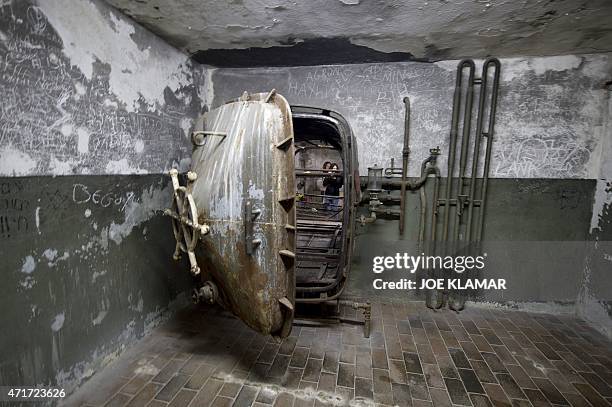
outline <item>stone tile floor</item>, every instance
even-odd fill
[[[570,316],[556,316],[495,309],[469,308],[458,314],[448,310],[431,311],[421,303],[403,304],[373,304],[372,337],[364,338],[361,326],[343,324],[324,327],[294,326],[291,336],[280,343],[253,332],[229,314],[216,308],[187,308],[122,355],[120,359],[103,370],[66,401],[66,405],[109,406],[314,406],[337,405],[367,406],[371,405],[428,406],[547,406],[551,405],[592,406],[612,406],[612,344],[582,321]],[[343,315],[354,316],[355,311],[343,307]]]

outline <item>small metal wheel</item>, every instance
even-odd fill
[[[174,235],[176,240],[179,244],[182,251],[187,252],[194,249],[200,236],[201,230],[200,226],[198,225],[197,210],[191,194],[187,192],[186,187],[179,187],[175,192],[175,197],[172,203],[172,211],[177,214],[179,219],[173,217],[172,222]],[[180,218],[188,220],[189,224],[187,224]]]

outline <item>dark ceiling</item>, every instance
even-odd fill
[[[504,57],[558,55],[607,52],[612,51],[612,0],[457,0],[412,0],[402,1],[380,0],[319,0],[299,1],[277,0],[245,0],[223,1],[197,0],[106,0],[110,4],[202,63],[217,66],[268,66],[423,60],[432,61],[494,55]]]

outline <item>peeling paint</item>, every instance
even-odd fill
[[[161,176],[123,177],[73,177],[77,175],[142,174],[162,174],[175,163],[189,163],[190,141],[184,136],[202,104],[200,97],[205,70],[194,66],[186,56],[97,0],[44,2],[5,0],[0,11],[0,60],[4,69],[0,81],[3,102],[0,114],[0,175],[25,177],[8,180],[11,196],[29,203],[18,215],[21,228],[12,228],[10,236],[3,235],[0,250],[9,263],[6,283],[15,293],[9,297],[10,340],[15,339],[16,348],[2,353],[2,379],[19,376],[27,383],[64,388],[68,394],[168,316],[167,306],[187,280],[165,274],[174,265],[162,247],[147,263],[133,258],[133,250],[145,250],[141,237],[122,242],[136,227],[152,219],[150,233],[158,235],[158,225],[169,225],[160,220],[158,211],[169,204],[168,190]],[[73,183],[88,184],[91,202],[74,202]],[[124,293],[138,286],[143,294],[126,308]],[[153,186],[132,204],[122,208],[129,195]],[[167,277],[178,284],[169,289],[163,285]],[[110,232],[118,244],[109,247]],[[163,234],[162,241],[173,243],[171,236]],[[84,322],[90,329],[75,329]]]
[[[53,320],[51,324],[51,329],[55,332],[59,331],[63,326],[65,321],[65,313],[63,312],[61,313],[56,315]]]
[[[589,231],[593,233],[600,229],[601,225],[602,218],[605,210],[608,204],[612,203],[612,188],[610,182],[604,179],[598,179],[595,194],[592,214]]]
[[[168,201],[168,189],[159,189],[151,186],[148,191],[143,192],[138,202],[131,201],[126,208],[124,222],[120,224],[113,222],[109,227],[107,236],[117,244],[120,244],[122,240],[132,232],[133,228],[154,216],[155,212],[166,206]]]
[[[50,262],[51,262],[57,257],[58,251],[55,249],[47,249],[43,252],[43,256]]]
[[[47,262],[48,267],[52,268],[56,266],[58,262],[67,260],[70,256],[68,252],[66,250],[61,256],[57,257],[59,252],[57,250],[47,249],[43,254],[43,256],[47,258],[48,262],[48,264]]]
[[[21,270],[22,273],[30,274],[34,271],[36,267],[36,263],[33,257],[34,256],[28,255],[24,260]]]
[[[144,150],[144,142],[141,140],[136,140],[134,143],[134,151],[137,153],[142,153]]]
[[[411,153],[408,176],[419,176],[421,162],[432,147],[439,146],[443,154],[438,160],[442,174],[446,173],[446,165],[452,105],[457,59],[434,63],[406,62],[392,63],[237,69],[218,68],[210,71],[214,97],[213,107],[242,94],[246,82],[253,89],[267,88],[271,84],[294,105],[320,106],[337,111],[347,119],[353,128],[359,147],[360,170],[364,175],[368,167],[374,165],[389,166],[392,157],[396,163],[401,162],[404,108],[402,100],[407,95],[411,100]],[[610,132],[603,127],[607,94],[603,89],[602,74],[612,72],[612,54],[588,55],[501,59],[502,82],[498,104],[494,143],[492,147],[491,178],[597,178],[602,144]],[[482,60],[476,60],[476,75],[480,76]]]
[[[110,160],[106,166],[106,172],[109,174],[129,174],[133,173],[138,174],[146,174],[147,172],[146,170],[134,167],[134,164],[124,157],[123,159],[117,160]]]
[[[0,26],[9,28],[0,45],[0,58],[7,74],[0,78],[0,93],[4,94],[2,122],[0,129],[0,175],[42,175],[160,173],[169,169],[173,161],[180,161],[188,157],[190,146],[188,135],[194,118],[200,112],[205,69],[194,65],[186,55],[169,46],[98,0],[76,2],[64,0],[35,4],[34,0],[14,1],[10,2],[10,13],[0,13]],[[31,148],[43,142],[45,148]],[[33,20],[26,16],[33,13],[37,17]]]
[[[20,285],[23,289],[28,290],[32,288],[36,282],[34,278],[33,277],[28,275],[24,279],[20,281]]]
[[[27,154],[14,148],[12,145],[8,145],[0,148],[0,175],[9,176],[13,176],[28,175],[36,170],[37,165],[36,161]]]
[[[79,128],[77,132],[78,134],[78,142],[77,149],[79,153],[83,154],[87,154],[89,151],[89,144],[90,136],[89,132],[85,129],[81,128]]]
[[[581,288],[578,298],[578,314],[595,328],[612,340],[612,298],[610,294],[612,290],[609,277],[611,256],[609,252],[612,248],[611,244],[612,218],[612,112],[611,94],[608,90],[604,106],[605,114],[601,133],[603,140],[597,161],[599,170],[590,224],[591,242],[584,262],[583,279]]]
[[[94,326],[99,325],[101,324],[103,320],[106,316],[108,312],[108,310],[101,310],[96,317],[92,321],[92,323]]]
[[[520,77],[525,74],[525,71],[533,71],[535,75],[543,75],[547,72],[560,72],[579,68],[583,62],[583,58],[573,55],[567,55],[565,56],[556,56],[552,58],[548,57],[520,58],[508,58],[504,59],[504,63],[501,80],[505,82],[513,80]]]
[[[72,160],[61,161],[54,156],[50,157],[49,170],[55,175],[68,175],[73,173],[73,169],[76,165],[76,161]]]
[[[188,69],[184,67],[187,60],[185,55],[167,48],[162,51],[159,47],[143,47],[134,41],[135,27],[112,11],[106,17],[94,2],[84,1],[75,3],[70,0],[57,0],[52,2],[42,2],[39,6],[64,41],[63,51],[73,64],[79,68],[89,81],[93,76],[93,65],[96,60],[111,64],[112,68],[109,79],[110,90],[122,101],[128,111],[134,111],[142,97],[150,103],[165,104],[164,93],[166,87],[176,89],[188,83]]]
[[[37,231],[39,235],[41,234],[40,227],[40,207],[37,207],[35,211],[35,223]]]
[[[106,270],[103,270],[99,271],[95,271],[92,275],[92,282],[95,282],[98,278],[103,276],[107,274],[107,272]]]

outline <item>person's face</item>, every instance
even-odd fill
[[[330,168],[333,170],[338,170],[338,166],[336,165],[334,165]]]

